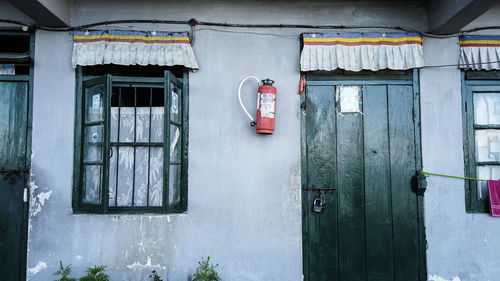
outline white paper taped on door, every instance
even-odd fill
[[[340,108],[340,112],[343,113],[359,113],[360,111],[359,92],[359,87],[357,86],[341,86],[339,88]]]

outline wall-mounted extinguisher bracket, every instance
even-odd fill
[[[257,133],[262,134],[273,134],[275,126],[275,117],[276,105],[277,89],[273,85],[274,81],[270,79],[265,79],[261,81],[255,76],[249,76],[242,80],[239,86],[238,91],[238,96],[240,104],[242,108],[251,121],[250,124],[252,126],[256,126]],[[244,83],[250,79],[255,79],[259,85],[257,96],[257,112],[255,120],[249,113],[243,104],[241,98],[241,89]]]

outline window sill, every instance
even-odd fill
[[[138,215],[157,216],[180,215],[186,215],[188,214],[187,210],[176,211],[156,210],[152,210],[151,208],[143,209],[121,209],[123,208],[110,209],[105,213],[93,213],[85,211],[79,210],[75,210],[73,207],[71,215],[76,215],[116,215],[120,216],[125,215]]]

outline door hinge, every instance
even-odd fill
[[[24,203],[28,202],[28,188],[25,187],[24,189],[23,200]]]

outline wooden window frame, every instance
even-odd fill
[[[179,143],[180,163],[170,163],[170,157],[164,157],[163,170],[163,191],[162,206],[109,206],[108,179],[109,175],[110,139],[110,127],[109,116],[104,120],[104,134],[105,142],[103,154],[103,180],[100,204],[89,206],[82,202],[82,188],[83,150],[84,110],[83,106],[85,97],[83,93],[85,81],[93,80],[95,76],[83,76],[83,68],[78,65],[76,73],[75,131],[73,187],[73,197],[72,201],[73,213],[78,214],[94,213],[99,214],[136,214],[151,213],[162,214],[183,213],[187,211],[188,161],[188,141],[189,129],[188,114],[189,110],[188,77],[188,71],[184,69],[182,78],[175,77],[170,71],[165,70],[165,77],[134,77],[112,76],[108,74],[101,76],[103,80],[108,80],[105,84],[110,96],[112,86],[118,86],[126,84],[139,84],[143,86],[161,87],[165,94],[164,106],[165,110],[164,119],[164,138],[163,147],[164,151],[169,151],[170,141],[170,134],[169,130],[171,123],[180,126],[182,131]],[[169,177],[170,165],[180,165],[180,182],[179,186],[180,200],[174,204],[169,204]],[[181,108],[180,123],[170,120],[170,101],[171,83],[180,88],[182,92],[179,97]],[[104,101],[105,108],[111,108],[109,102]],[[108,109],[106,114],[110,115]]]
[[[484,161],[480,162],[476,160],[476,154],[475,131],[489,129],[500,129],[500,125],[474,125],[474,113],[473,92],[483,92],[500,91],[500,72],[494,71],[485,72],[483,71],[462,71],[461,75],[462,87],[462,104],[463,126],[464,171],[465,177],[477,178],[477,167],[483,165],[500,165],[500,161]],[[480,200],[477,192],[478,182],[473,180],[465,180],[465,200],[467,213],[489,213],[489,204],[488,200]]]

